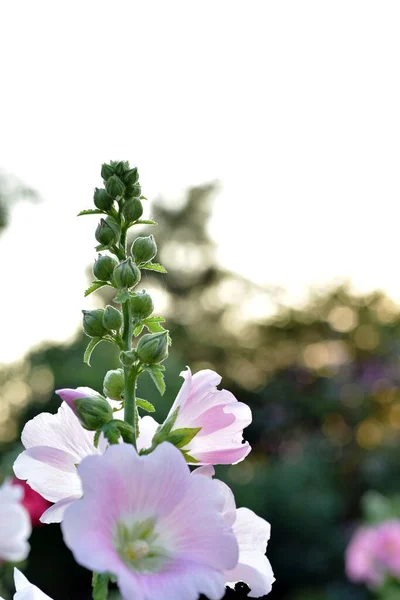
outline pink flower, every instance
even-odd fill
[[[211,600],[219,600],[225,595],[224,571],[235,568],[238,560],[238,546],[231,528],[225,524],[221,512],[223,499],[217,486],[206,477],[192,477],[181,452],[169,443],[162,443],[148,456],[139,456],[131,444],[112,445],[102,456],[87,457],[78,467],[85,496],[67,509],[62,525],[64,539],[78,563],[96,572],[109,572],[115,575],[123,598],[141,600],[197,600],[202,592]]]
[[[14,595],[14,600],[53,600],[34,585],[30,583],[24,575],[16,568],[14,568],[14,581],[16,589],[16,593]],[[0,600],[4,600],[1,597]]]
[[[104,438],[100,437],[98,448],[94,447],[94,432],[88,431],[82,427],[76,415],[66,402],[62,402],[57,414],[42,413],[28,422],[23,429],[21,439],[26,450],[20,454],[14,464],[14,472],[18,479],[26,480],[29,486],[47,500],[56,504],[46,510],[39,519],[42,523],[60,522],[67,506],[82,496],[82,488],[80,478],[77,471],[77,466],[86,456],[102,454],[107,446]],[[145,417],[140,420],[141,435],[138,440],[138,449],[148,446],[158,424],[150,417]],[[84,389],[93,395],[97,393],[89,388],[79,388]],[[119,418],[118,412],[114,415]]]
[[[400,520],[390,520],[382,523],[376,529],[375,542],[374,540],[375,546],[374,545],[376,560],[384,571],[397,578],[400,579]]]
[[[377,531],[377,527],[362,527],[357,530],[351,540],[346,550],[345,560],[346,572],[348,578],[355,583],[365,583],[373,587],[381,584],[383,580],[383,576],[376,555]]]
[[[32,528],[41,525],[40,518],[44,511],[50,507],[50,503],[39,494],[36,492],[24,481],[14,478],[12,481],[12,485],[22,487],[23,491],[22,504],[28,512],[31,520]]]
[[[26,559],[29,553],[30,547],[27,541],[31,533],[31,525],[29,515],[25,508],[22,505],[22,501],[23,491],[22,487],[13,486],[10,482],[5,482],[0,488],[0,560],[17,562]]]
[[[214,484],[218,485],[224,498],[224,504],[222,510],[223,516],[227,525],[231,526],[238,542],[239,550],[239,557],[238,564],[233,569],[225,571],[225,584],[232,587],[239,582],[245,582],[250,588],[249,597],[259,598],[265,596],[271,591],[272,585],[275,580],[270,563],[265,554],[267,543],[270,537],[270,524],[247,508],[236,508],[233,494],[229,487],[219,480],[214,480]],[[209,466],[204,466],[194,470],[192,474],[199,474],[211,478],[214,474],[214,469]]]
[[[251,423],[252,418],[250,408],[245,404],[237,401],[233,394],[226,390],[217,390],[216,386],[220,384],[221,378],[216,372],[209,370],[202,370],[192,376],[190,368],[180,374],[184,378],[184,382],[170,411],[169,416],[179,407],[178,416],[171,431],[183,428],[202,428],[183,449],[200,464],[234,464],[244,459],[252,448],[247,442],[243,443],[243,429]]]

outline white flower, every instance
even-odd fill
[[[43,592],[37,587],[29,582],[25,576],[16,568],[14,568],[14,579],[16,590],[14,595],[13,600],[53,600]],[[4,600],[1,597],[0,600]]]
[[[17,562],[26,559],[29,553],[30,547],[27,541],[31,533],[31,523],[29,514],[21,503],[23,495],[23,490],[21,486],[15,486],[6,481],[0,488],[0,559],[4,561],[10,561]]]

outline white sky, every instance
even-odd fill
[[[0,4],[0,165],[35,187],[45,200],[40,207],[21,204],[14,210],[11,227],[0,240],[2,287],[0,309],[2,315],[0,361],[13,360],[42,339],[63,339],[73,332],[88,301],[83,299],[84,269],[93,257],[93,218],[74,218],[79,209],[90,206],[93,186],[100,184],[99,165],[106,159],[128,159],[139,167],[144,191],[148,197],[181,195],[186,186],[218,178],[224,186],[216,204],[211,229],[223,264],[261,283],[284,285],[290,301],[297,301],[308,287],[348,278],[360,291],[381,288],[400,301],[398,262],[400,135],[400,4],[396,1],[341,0],[211,1],[40,1],[3,0]],[[43,293],[39,303],[37,294],[29,292],[39,285]]]

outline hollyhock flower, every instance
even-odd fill
[[[251,423],[252,418],[250,408],[245,404],[237,401],[233,394],[226,390],[217,390],[216,386],[220,384],[222,378],[216,372],[209,370],[201,370],[192,376],[190,368],[180,374],[184,378],[184,382],[170,411],[169,416],[179,407],[177,418],[171,431],[184,428],[202,428],[195,436],[182,450],[201,464],[234,464],[244,459],[252,448],[247,442],[243,443],[243,429]]]
[[[356,583],[365,583],[373,587],[381,584],[383,580],[383,575],[378,563],[376,555],[377,527],[362,527],[356,531],[349,544],[346,550],[345,559],[345,565],[347,577],[352,581]]]
[[[76,468],[82,459],[90,455],[102,454],[108,445],[101,435],[98,448],[94,447],[94,432],[88,431],[82,427],[75,413],[66,402],[62,402],[57,414],[42,413],[35,417],[26,424],[22,432],[21,440],[26,450],[20,454],[14,464],[14,472],[17,478],[27,481],[28,485],[46,499],[54,504],[42,514],[40,521],[44,523],[60,522],[67,506],[82,496],[81,482]],[[140,422],[141,431],[143,435],[138,438],[138,445],[139,449],[149,444],[157,426],[152,419],[145,417]],[[79,388],[85,390],[91,395],[98,394],[89,388]],[[118,419],[118,413],[114,414]]]
[[[221,511],[223,500],[220,490],[207,477],[192,477],[181,452],[169,443],[162,443],[149,455],[140,457],[131,444],[120,444],[109,447],[102,456],[91,456],[82,461],[78,468],[84,491],[83,498],[67,508],[62,525],[64,540],[78,563],[95,572],[109,572],[115,575],[123,598],[141,600],[197,600],[200,594],[204,594],[211,600],[220,600],[225,594],[224,571],[235,568],[238,558],[238,546],[231,528],[225,524]]]
[[[375,547],[374,545],[376,559],[384,571],[397,578],[400,579],[400,520],[393,520],[395,519],[382,522],[376,529],[375,542]]]
[[[31,533],[31,525],[29,515],[25,508],[21,504],[23,493],[23,489],[12,485],[8,480],[0,488],[0,560],[7,561],[20,561],[26,559],[29,553],[30,547],[27,541]]]
[[[22,504],[28,512],[31,520],[32,528],[41,525],[40,518],[44,511],[51,506],[50,502],[44,499],[41,495],[36,492],[24,481],[14,478],[11,483],[15,486],[20,486],[23,490]]]
[[[16,568],[14,568],[14,581],[16,589],[16,593],[14,595],[13,600],[53,600],[43,592],[36,586],[30,583],[26,577]],[[5,600],[1,598],[0,598],[0,600]]]
[[[249,597],[257,598],[267,595],[271,590],[275,578],[269,561],[265,555],[267,544],[270,537],[270,524],[247,508],[236,509],[233,493],[227,485],[218,480],[214,480],[214,484],[218,485],[224,497],[222,512],[225,522],[232,527],[239,546],[239,557],[238,564],[233,569],[224,571],[226,586],[232,587],[239,582],[245,582],[250,587]],[[197,474],[211,478],[215,474],[212,466],[203,466],[194,470],[192,475]]]

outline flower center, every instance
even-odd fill
[[[138,521],[134,522],[125,520],[118,523],[114,533],[114,543],[119,556],[124,563],[133,571],[143,573],[154,573],[159,571],[165,563],[168,558],[168,554],[159,541],[159,537],[155,529],[155,520],[150,518],[142,521]]]

